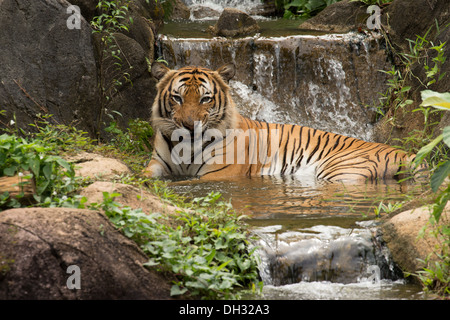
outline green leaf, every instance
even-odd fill
[[[172,296],[185,294],[183,293],[187,292],[187,288],[185,288],[181,289],[178,285],[173,285],[171,288],[171,289],[170,295]]]
[[[216,270],[219,271],[221,270],[226,266],[233,260],[231,259],[223,263],[219,266],[218,266]]]
[[[431,187],[433,191],[433,192],[437,192],[438,189],[445,179],[447,177],[450,175],[450,160],[448,160],[437,168],[431,178]]]
[[[52,172],[52,163],[47,163],[43,168],[43,173],[46,179],[49,180],[50,180]]]
[[[5,168],[3,171],[4,174],[8,176],[14,176],[17,170],[18,166],[10,166],[12,167]]]
[[[415,161],[414,159],[415,164],[420,164],[423,160],[432,150],[443,138],[443,135],[440,135],[437,137],[431,142],[420,149],[416,155]]]
[[[421,91],[421,96],[423,101],[421,105],[424,106],[430,106],[443,110],[450,110],[450,92],[446,93],[441,93],[435,92],[431,90],[423,90],[425,91]]]
[[[35,157],[37,158],[30,158],[28,161],[29,166],[36,177],[38,177],[40,172],[40,163],[39,158]]]
[[[450,147],[450,126],[448,126],[443,129],[443,139],[446,144]]]

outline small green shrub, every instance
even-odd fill
[[[30,140],[13,135],[3,134],[0,137],[0,176],[8,176],[23,175],[27,172],[33,177],[36,185],[36,192],[33,196],[38,203],[51,202],[51,199],[73,192],[77,187],[74,170],[73,166],[63,159],[57,156],[51,154],[52,148],[43,144],[38,140]],[[8,191],[1,195],[0,202],[0,206],[15,207],[20,206],[19,202],[9,196]]]

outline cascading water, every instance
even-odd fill
[[[237,9],[258,17],[258,16],[263,10],[263,5],[261,0],[185,0],[186,5],[191,9],[191,20],[203,20],[216,19],[225,8],[229,7]],[[207,11],[208,15],[203,14],[203,15],[198,16],[194,13],[200,10]]]
[[[235,39],[217,38],[211,39],[164,36],[160,37],[160,55],[168,62],[170,67],[177,68],[188,65],[198,65],[215,69],[228,62],[234,62],[237,67],[237,74],[230,83],[235,102],[241,113],[257,120],[272,122],[297,124],[351,136],[370,141],[375,114],[369,107],[377,97],[377,92],[383,92],[384,74],[378,71],[387,68],[386,57],[378,39],[356,34],[322,35],[318,36],[302,35],[283,37],[264,37],[258,36]]]

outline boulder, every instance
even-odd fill
[[[116,193],[120,194],[121,196],[115,198],[115,201],[125,206],[135,209],[142,209],[144,212],[149,213],[157,212],[163,214],[176,214],[180,209],[164,202],[148,191],[140,189],[132,185],[116,183],[105,181],[97,181],[85,188],[79,194],[87,198],[87,203],[101,203],[103,200],[103,192]]]
[[[95,132],[95,123],[91,120],[96,118],[100,98],[97,83],[97,70],[96,61],[92,45],[92,31],[88,22],[81,16],[80,29],[68,29],[66,22],[70,16],[66,11],[70,4],[66,1],[48,0],[41,1],[27,0],[6,0],[0,2],[0,55],[2,59],[0,66],[0,108],[7,111],[7,116],[11,118],[15,113],[17,126],[29,129],[29,124],[34,122],[36,114],[50,114],[57,115],[57,120],[63,123],[76,122],[80,124],[80,128],[92,134]]]
[[[175,0],[170,2],[171,3],[170,14],[169,14],[171,19],[174,20],[187,20],[189,19],[191,14],[190,10],[182,0]]]
[[[410,273],[416,273],[426,266],[419,260],[425,260],[428,256],[431,261],[437,261],[436,248],[442,244],[442,240],[431,235],[433,228],[429,225],[430,213],[430,207],[421,207],[416,209],[407,210],[387,219],[381,226],[382,236],[388,247],[396,264],[405,272]],[[449,225],[450,221],[450,202],[446,207],[441,217],[440,221],[441,225]],[[423,237],[421,234],[424,228]]]
[[[117,231],[105,215],[97,211],[62,208],[23,208],[0,212],[0,300],[34,299],[44,300],[83,299],[81,300],[103,299],[170,299],[170,284],[162,275],[147,269],[142,265],[149,260],[136,244]]]
[[[82,152],[74,156],[67,157],[66,159],[70,162],[75,164],[75,170],[76,176],[93,179],[101,179],[105,180],[115,178],[113,177],[131,173],[130,169],[127,166],[117,159],[105,157],[98,154],[92,153]]]
[[[259,26],[256,21],[256,20],[246,13],[236,9],[232,8],[225,8],[220,16],[218,21],[215,26],[211,27],[211,31],[217,36],[232,37],[250,35],[255,33],[260,30]]]
[[[146,119],[150,117],[151,105],[156,94],[154,81],[148,71],[148,63],[154,60],[154,37],[162,23],[163,11],[160,2],[141,0],[131,0],[128,12],[133,21],[128,30],[124,30],[115,38],[120,46],[122,69],[115,68],[115,59],[103,59],[104,48],[99,45],[99,37],[93,36],[90,20],[100,14],[96,1],[82,0],[43,0],[39,1],[25,0],[6,0],[0,2],[0,53],[2,60],[0,67],[0,110],[6,110],[6,119],[0,118],[1,123],[8,123],[15,116],[17,126],[26,130],[32,130],[29,124],[35,122],[37,114],[52,114],[55,123],[73,125],[94,137],[105,136],[102,128],[108,121],[105,108],[121,113],[120,124],[127,125],[129,119],[134,118]],[[66,11],[71,4],[80,7],[79,28],[68,29],[67,22],[73,15],[73,11]],[[123,72],[129,73],[129,82],[123,80]],[[116,85],[112,86],[113,80],[120,80],[123,85]],[[114,89],[106,92],[101,92],[101,87]]]
[[[193,6],[191,9],[192,15],[194,19],[203,19],[208,18],[212,19],[213,18],[218,19],[220,16],[220,12],[212,8],[206,6],[196,5],[198,6]]]

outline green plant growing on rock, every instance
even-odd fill
[[[422,261],[430,265],[422,271],[418,273],[418,277],[422,282],[426,289],[430,289],[441,296],[450,295],[450,229],[449,225],[444,224],[440,224],[441,216],[443,211],[450,199],[450,185],[449,181],[450,175],[450,158],[448,157],[448,150],[450,150],[450,125],[444,128],[442,133],[431,142],[419,150],[415,162],[419,164],[440,144],[444,144],[447,152],[447,156],[431,168],[432,173],[430,181],[430,185],[433,192],[437,194],[435,201],[432,206],[432,213],[430,219],[430,224],[432,228],[432,232],[436,238],[442,240],[442,244],[436,253],[439,260],[432,263],[426,261]],[[427,107],[432,107],[441,110],[450,111],[450,93],[439,93],[429,90],[421,91],[422,99],[422,106]],[[445,183],[447,185],[442,188]]]
[[[424,124],[420,130],[414,130],[406,137],[398,141],[401,147],[412,153],[416,153],[420,148],[428,143],[433,139],[435,125],[439,122],[434,120],[438,111],[426,106],[422,105],[412,109],[414,102],[411,98],[412,92],[412,84],[415,80],[419,85],[419,89],[427,89],[433,84],[441,80],[445,76],[445,72],[442,72],[442,65],[446,62],[445,52],[446,42],[436,43],[429,37],[434,27],[435,29],[434,39],[446,28],[450,26],[450,24],[441,29],[436,22],[436,25],[429,28],[423,36],[417,36],[415,40],[408,40],[409,44],[409,52],[405,53],[395,53],[396,57],[401,61],[399,66],[394,66],[389,70],[380,70],[388,75],[387,86],[387,90],[380,95],[379,104],[375,106],[376,113],[385,121],[392,125],[392,129],[396,127],[402,127],[398,122],[399,114],[405,114],[410,112],[422,114],[424,118]],[[422,67],[424,76],[420,76],[412,71],[417,70]],[[396,52],[390,44],[387,35],[385,38],[392,52]],[[428,161],[434,162],[434,159],[429,158]],[[435,157],[436,161],[439,161],[439,157]]]
[[[130,73],[133,67],[124,54],[122,49],[117,41],[116,34],[125,31],[129,31],[129,27],[133,23],[133,19],[128,13],[131,0],[100,0],[96,6],[101,10],[102,14],[93,18],[91,24],[94,34],[98,34],[100,38],[99,67],[100,80],[99,83],[102,104],[100,114],[97,121],[98,129],[102,123],[104,114],[113,96],[118,93],[118,88],[127,83],[132,83]]]

